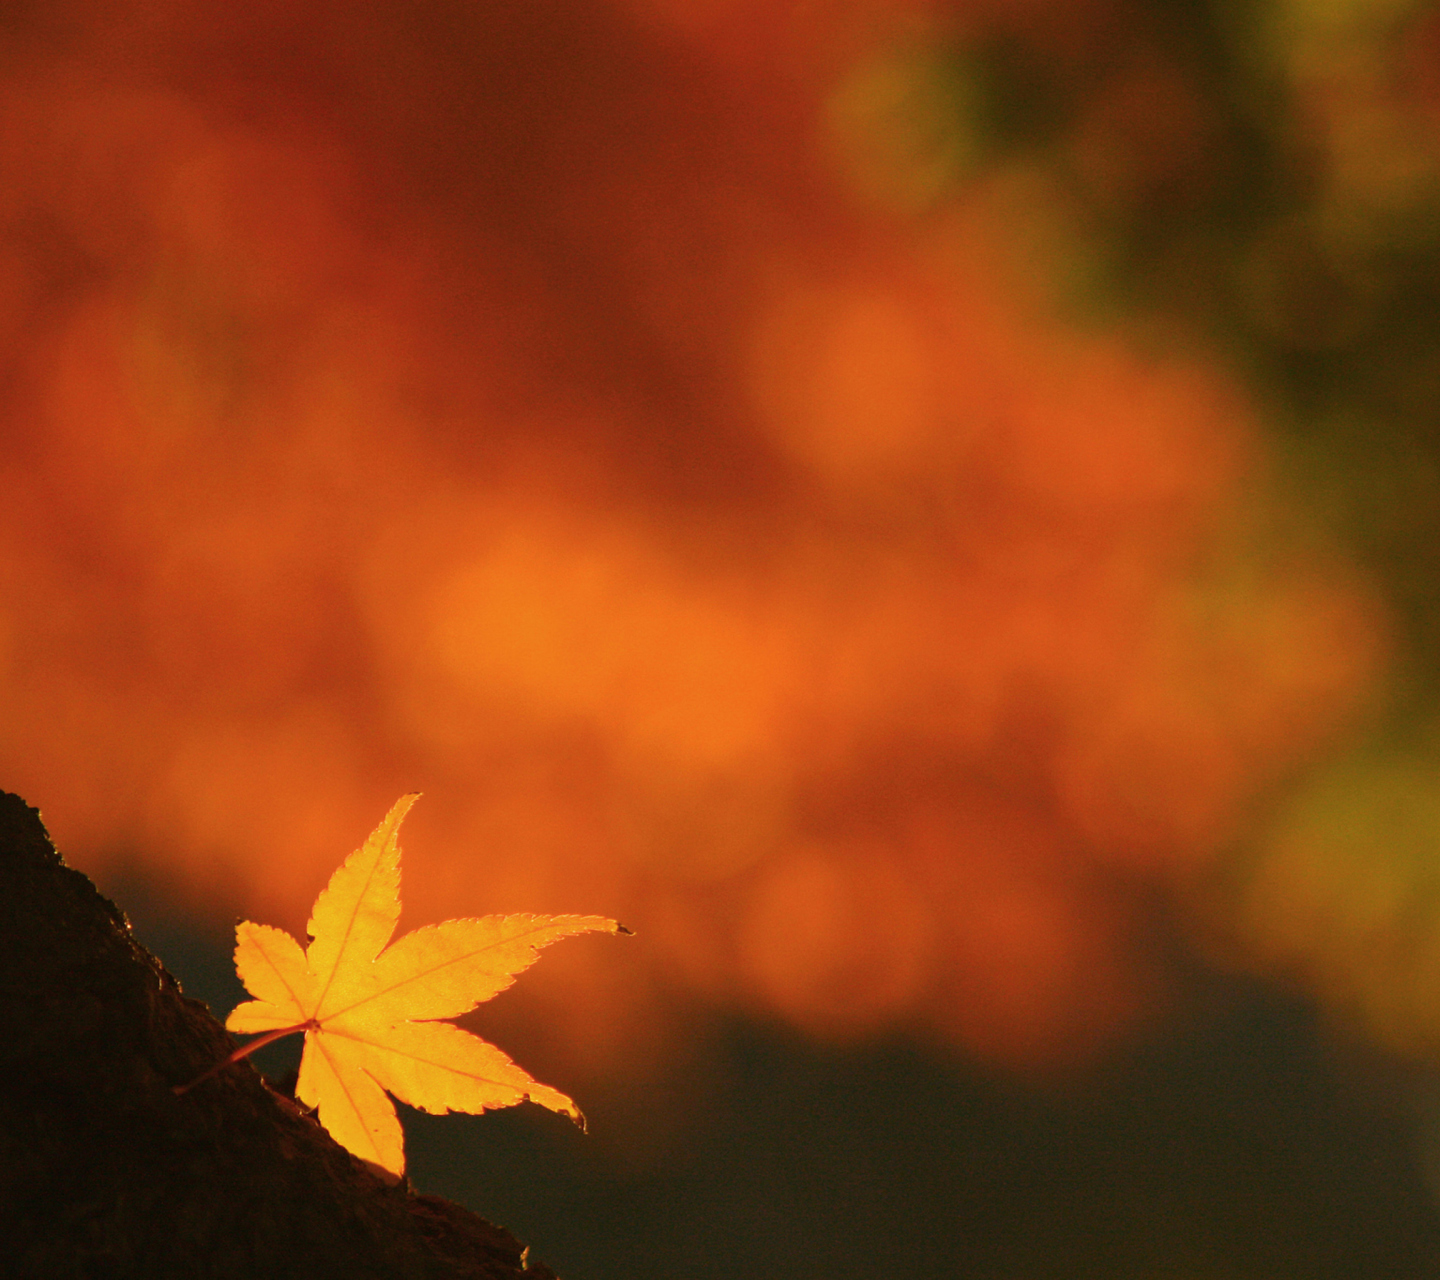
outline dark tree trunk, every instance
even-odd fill
[[[554,1280],[547,1268],[526,1264],[515,1238],[455,1205],[386,1183],[264,1083],[248,1063],[237,1063],[181,1097],[171,1087],[190,1081],[230,1053],[234,1043],[205,1007],[182,996],[173,977],[133,939],[123,915],[80,873],[64,865],[35,811],[18,797],[0,791],[0,1246],[2,1274],[48,1280],[183,1277],[187,1280],[398,1277]]]

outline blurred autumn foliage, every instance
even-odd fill
[[[1435,522],[1435,319],[1413,320],[1434,299],[1439,25],[1403,4],[1196,6],[1110,2],[755,4],[751,0],[205,5],[59,3],[8,8],[0,78],[0,705],[0,779],[41,806],[63,849],[90,872],[139,855],[195,903],[297,926],[327,871],[401,789],[430,793],[407,833],[410,923],[489,911],[603,912],[637,931],[636,946],[560,956],[535,982],[559,1036],[590,1067],[663,1053],[673,1010],[711,1006],[774,1014],[820,1036],[927,1030],[996,1062],[1026,1066],[1082,1059],[1155,1004],[1165,985],[1152,902],[1219,869],[1231,878],[1213,899],[1242,956],[1306,970],[1331,924],[1286,943],[1233,859],[1270,803],[1374,698],[1393,640],[1423,668],[1439,574],[1409,549]],[[1376,531],[1393,480],[1411,495]]]

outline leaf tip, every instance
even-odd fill
[[[418,790],[404,793],[394,804],[384,818],[376,834],[381,830],[386,830],[391,841],[395,840],[401,825],[416,801],[421,797],[422,793]]]
[[[544,1086],[539,1086],[558,1100],[550,1101],[535,1097],[533,1093],[528,1091],[521,1091],[519,1095],[520,1101],[545,1106],[566,1116],[584,1132],[588,1132],[588,1125],[584,1115],[571,1099]]]
[[[395,1169],[388,1166],[352,1152],[352,1156],[365,1168],[388,1186],[394,1187],[400,1184],[404,1176],[404,1165],[402,1160],[399,1168]]]

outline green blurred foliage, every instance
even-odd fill
[[[1440,9],[1406,0],[1143,1],[1120,8],[1094,5],[1093,29],[1076,33],[996,22],[937,45],[911,44],[859,68],[835,98],[836,122],[860,185],[904,208],[938,207],[981,181],[1012,193],[1019,221],[1033,221],[1072,310],[1127,321],[1140,332],[1192,335],[1228,361],[1257,390],[1276,430],[1282,478],[1385,578],[1430,700],[1440,691],[1440,282]]]
[[[1311,780],[1281,809],[1257,854],[1245,864],[1232,889],[1237,934],[1245,948],[1273,968],[1302,974],[1332,1007],[1340,1009],[1389,1046],[1424,1058],[1440,1053],[1440,801],[1435,753],[1371,754],[1345,762]]]
[[[1392,1048],[1434,1056],[1440,1049],[1440,702],[1440,6],[1408,0],[1143,0],[1035,13],[1008,8],[953,35],[907,46],[860,70],[838,100],[860,186],[902,212],[936,215],[979,190],[1002,201],[1071,318],[1123,325],[1145,343],[1184,342],[1229,366],[1250,386],[1270,430],[1268,497],[1295,516],[1291,530],[1355,557],[1386,598],[1396,628],[1394,665],[1366,740],[1351,757],[1307,779],[1210,887],[1209,906],[1249,967],[1297,975]]]

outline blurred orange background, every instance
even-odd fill
[[[502,5],[210,5],[48,5],[12,18],[0,84],[0,492],[0,782],[38,805],[70,861],[100,878],[138,858],[196,912],[237,912],[298,931],[315,893],[403,790],[427,793],[405,828],[405,926],[495,910],[574,911],[618,916],[637,938],[560,947],[529,977],[529,1012],[577,1071],[636,1072],[663,1062],[705,1010],[741,1010],[840,1040],[899,1030],[1021,1069],[1083,1062],[1164,1007],[1168,968],[1154,911],[1246,836],[1269,801],[1372,705],[1393,632],[1381,595],[1344,549],[1313,538],[1277,486],[1253,395],[1187,334],[1065,316],[1046,283],[1063,264],[1023,173],[980,178],[931,199],[944,149],[907,151],[890,54],[981,24],[1058,51],[1105,40],[1114,7],[882,3],[776,6],[728,0]],[[1092,145],[1097,182],[1204,181],[1203,128],[1191,156],[1162,141],[1119,170]],[[1116,90],[1105,118],[1140,128],[1157,99]],[[1179,89],[1164,137],[1190,126]]]

